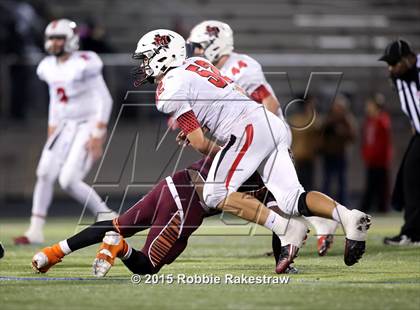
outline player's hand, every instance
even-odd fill
[[[58,126],[48,126],[48,138],[52,136],[55,131],[57,127]]]
[[[86,147],[88,151],[92,157],[94,161],[98,160],[102,155],[103,154],[103,150],[104,138],[96,138],[91,136],[88,142],[87,141]]]
[[[168,128],[170,128],[170,130],[175,130],[179,128],[178,124],[176,119],[171,116],[171,117],[168,118],[167,123]]]
[[[177,141],[178,145],[182,145],[185,146],[189,145],[190,142],[188,141],[187,136],[183,131],[180,131],[177,136],[176,139],[176,143]]]

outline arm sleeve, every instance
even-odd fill
[[[251,94],[250,92],[250,97],[255,101],[259,103],[262,103],[264,99],[270,96],[271,96],[271,92],[269,91],[265,85],[262,84],[256,88]]]
[[[108,123],[112,111],[113,101],[110,93],[102,75],[100,74],[90,78],[90,82],[91,86],[95,93],[95,104],[97,105],[96,122]]]
[[[193,111],[191,110],[181,115],[177,118],[177,122],[182,131],[186,134],[188,134],[198,128],[200,128],[200,125]]]
[[[260,64],[255,61],[249,60],[248,62],[248,66],[245,68],[242,87],[244,88],[250,97],[254,97],[258,95],[261,101],[270,95],[275,95],[270,85],[267,81],[264,75],[263,70]]]

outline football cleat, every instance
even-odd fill
[[[284,273],[287,274],[298,274],[299,272],[299,270],[295,267],[293,265],[289,265],[286,269]]]
[[[104,238],[102,243],[97,253],[94,261],[92,266],[93,270],[93,275],[97,277],[104,277],[109,271],[114,264],[117,257],[123,257],[128,254],[130,250],[129,246],[122,236],[115,232],[108,232]]]
[[[319,256],[325,256],[333,243],[334,236],[331,234],[327,234],[329,235],[323,235],[318,237],[317,246],[317,248]]]
[[[42,249],[42,251],[35,254],[32,259],[32,267],[36,272],[41,273],[45,273],[53,266],[58,263],[62,261],[62,259],[65,255],[58,244],[54,244],[53,246]]]
[[[366,245],[367,231],[370,227],[371,223],[371,216],[357,210],[351,210],[352,214],[350,219],[349,219],[344,227],[346,229],[346,241],[345,244],[344,261],[347,266],[351,266],[358,262],[364,254]]]
[[[365,252],[365,241],[359,241],[351,240],[346,238],[345,241],[345,250],[344,259],[345,263],[347,266],[351,266],[358,262],[361,258]]]
[[[277,274],[285,273],[288,267],[292,264],[294,259],[297,255],[299,248],[296,246],[289,244],[281,247],[281,251],[279,257],[275,270]]]
[[[24,235],[22,236],[16,237],[13,239],[15,245],[38,245],[43,243],[43,237],[41,236],[38,238],[34,238]]]
[[[385,237],[383,241],[385,245],[389,245],[406,246],[420,246],[420,241],[414,241],[406,235],[396,235],[398,236],[390,237]]]

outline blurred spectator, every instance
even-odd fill
[[[340,203],[346,203],[347,197],[346,198],[347,185],[346,181],[347,175],[347,164],[346,153],[347,147],[355,140],[355,129],[353,117],[347,107],[348,103],[347,99],[343,96],[337,96],[330,109],[322,126],[322,150],[324,174],[323,192],[329,195],[332,195],[331,185],[335,177],[337,180],[337,198]]]
[[[93,20],[88,20],[88,21],[79,25],[78,29],[80,37],[80,46],[81,50],[86,50],[93,51],[97,53],[111,53],[115,50],[107,43],[106,38],[106,31],[105,27],[92,21]]]
[[[29,78],[33,73],[27,64],[27,58],[32,53],[40,53],[43,49],[43,33],[46,22],[45,17],[46,11],[41,1],[34,1],[35,6],[25,1],[20,1],[2,0],[0,3],[0,54],[5,54],[10,56],[7,61],[11,64],[10,69],[11,88],[10,111],[11,116],[16,119],[23,119],[25,115],[25,107],[28,99],[26,94],[29,88]]]
[[[315,106],[315,97],[309,97],[300,102],[299,112],[290,117],[289,122],[291,126],[293,138],[292,149],[295,165],[299,179],[302,185],[306,190],[310,190],[314,189],[314,173],[316,157],[320,147],[320,125],[319,121],[316,117]]]
[[[389,115],[384,109],[384,95],[378,94],[373,97],[368,99],[366,105],[366,115],[363,126],[362,135],[362,155],[366,168],[365,188],[360,208],[363,212],[368,212],[372,205],[376,205],[378,211],[385,212],[389,211],[389,200],[390,196],[389,187],[389,171],[392,154],[391,129],[391,123]]]
[[[10,54],[21,55],[28,54],[32,52],[41,52],[43,44],[43,33],[46,22],[44,15],[46,11],[43,8],[42,3],[38,1],[36,6],[33,5],[26,1],[8,0],[2,0],[0,3],[0,23],[1,27],[0,38],[0,53],[5,54]],[[40,12],[36,11],[40,8]]]

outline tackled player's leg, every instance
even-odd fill
[[[307,229],[305,224],[292,217],[284,218],[268,208],[255,198],[248,195],[237,192],[239,188],[257,169],[279,142],[287,144],[287,132],[286,127],[278,126],[275,138],[267,125],[264,108],[257,108],[252,116],[238,123],[233,132],[229,141],[215,157],[204,188],[204,199],[209,207],[217,208],[266,227],[274,232],[281,239],[290,238],[284,242],[289,250],[283,256],[277,265],[276,272],[280,273],[284,272],[292,262],[306,235]],[[285,202],[276,199],[279,205]]]

